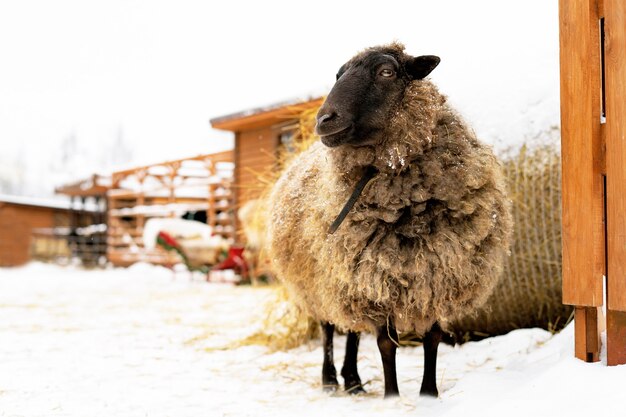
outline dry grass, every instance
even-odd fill
[[[319,332],[319,327],[318,322],[314,320],[304,313],[290,301],[286,289],[281,286],[276,286],[272,296],[267,301],[264,308],[265,317],[262,323],[262,328],[257,332],[236,343],[237,347],[249,345],[262,345],[267,346],[271,351],[286,350],[299,346],[318,336]]]

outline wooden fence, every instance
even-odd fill
[[[614,365],[626,363],[626,3],[622,0],[559,0],[560,33],[562,155],[563,261],[563,303],[575,306],[576,357],[590,362],[599,360],[600,344],[599,332],[604,328],[603,306],[606,296],[607,364]]]

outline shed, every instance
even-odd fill
[[[27,263],[31,258],[31,247],[33,231],[37,229],[50,229],[70,226],[70,220],[71,204],[66,201],[61,201],[52,199],[36,198],[18,196],[0,195],[0,266],[17,266]]]

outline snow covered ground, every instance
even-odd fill
[[[441,346],[438,373],[440,396],[437,400],[418,398],[422,360],[422,348],[403,348],[397,353],[401,398],[383,401],[382,370],[373,336],[363,336],[359,358],[361,378],[367,383],[368,394],[354,397],[341,393],[327,394],[320,390],[321,348],[319,341],[285,352],[270,353],[263,346],[229,347],[232,343],[252,333],[262,318],[262,304],[272,290],[205,283],[182,272],[174,276],[170,270],[146,265],[100,271],[92,271],[33,263],[21,268],[0,269],[0,417],[29,416],[195,416],[388,416],[411,415],[466,416],[624,416],[623,397],[626,366],[606,368],[604,354],[601,364],[585,364],[573,358],[573,326],[555,336],[538,329],[519,330],[508,335],[457,347]],[[343,359],[344,337],[336,337],[336,364]]]

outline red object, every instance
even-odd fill
[[[212,268],[210,269],[213,271],[232,269],[237,273],[241,275],[243,279],[247,279],[248,271],[248,266],[246,261],[243,255],[244,247],[230,247],[228,253],[227,258]]]
[[[156,239],[160,238],[168,245],[172,247],[178,247],[178,243],[172,236],[165,232],[161,231],[160,231]]]

